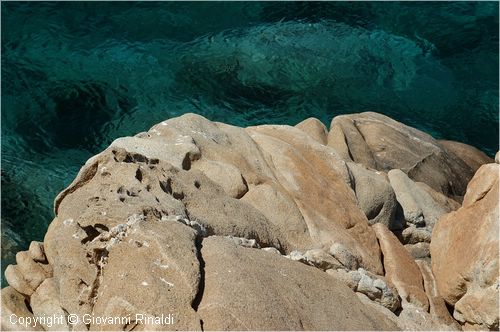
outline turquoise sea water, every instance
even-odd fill
[[[13,252],[26,248],[31,240],[41,240],[53,216],[52,203],[55,195],[70,183],[83,163],[118,137],[145,131],[156,122],[188,112],[199,113],[213,120],[244,126],[266,123],[293,124],[313,115],[327,124],[335,115],[367,111],[381,112],[440,138],[456,140],[473,145],[492,155],[498,148],[498,29],[499,25],[498,2],[236,2],[142,2],[64,2],[2,2],[1,114],[2,254],[3,268],[13,260]]]

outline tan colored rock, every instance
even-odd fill
[[[464,324],[481,326],[483,328],[498,329],[498,285],[499,275],[498,254],[499,234],[498,180],[499,164],[488,164],[480,167],[469,184],[461,208],[442,217],[436,225],[433,232],[431,244],[432,270],[435,276],[439,292],[447,303],[455,306],[454,317]]]
[[[424,285],[425,291],[429,300],[430,308],[430,313],[432,317],[436,320],[441,322],[457,330],[461,330],[461,327],[452,317],[449,312],[443,299],[440,295],[438,290],[436,286],[436,282],[429,262],[421,260],[417,260],[416,262],[420,269],[424,281]]]
[[[470,145],[459,142],[448,140],[438,140],[439,145],[441,145],[447,152],[455,155],[465,162],[475,173],[479,167],[485,164],[494,162],[492,158],[488,157],[485,153],[478,149]]]
[[[468,325],[469,329],[479,329],[484,330],[486,326],[492,330],[498,330],[498,294],[499,283],[495,285],[491,285],[488,287],[476,289],[474,292],[467,292],[455,305],[453,317],[461,323]]]
[[[280,234],[286,234],[288,246],[284,247],[289,251],[312,247],[312,240],[309,234],[308,228],[299,208],[293,199],[279,184],[270,182],[251,187],[249,191],[240,199],[258,209],[264,215],[267,220],[275,226]]]
[[[440,321],[435,319],[430,313],[413,304],[407,303],[403,305],[403,310],[399,314],[398,319],[398,324],[402,330],[417,331],[457,331],[456,327],[448,325]]]
[[[343,268],[343,265],[334,257],[330,255],[321,249],[311,249],[303,253],[296,251],[291,252],[288,258],[297,261],[313,266],[321,270],[325,271],[329,269],[334,269]]]
[[[474,177],[469,184],[467,192],[462,203],[462,208],[467,208],[471,207],[483,199],[491,192],[490,196],[494,196],[496,194],[495,190],[498,179],[498,175],[499,165],[491,163],[491,164],[483,165],[476,173]]]
[[[325,145],[327,144],[327,138],[328,132],[325,125],[322,122],[315,118],[309,118],[305,120],[294,126],[307,134],[319,143]]]
[[[388,309],[375,302],[371,301],[367,296],[361,293],[356,293],[361,302],[365,305],[380,313],[383,317],[383,319],[398,326],[398,330],[407,331],[453,331],[457,329],[446,325],[436,320],[427,312],[423,311],[420,307],[407,303],[397,316]]]
[[[415,244],[421,242],[431,243],[431,232],[427,230],[424,228],[419,228],[411,226],[406,228],[402,231],[402,239],[403,244]]]
[[[36,290],[31,286],[29,282],[25,280],[17,265],[8,265],[4,273],[7,283],[14,289],[24,295],[29,296]]]
[[[71,329],[66,319],[66,314],[62,308],[59,299],[59,292],[53,278],[48,278],[40,285],[30,299],[30,305],[35,316],[38,317],[56,317],[58,318],[51,321],[42,320],[40,323],[46,331],[67,331]]]
[[[273,170],[280,185],[287,190],[299,208],[304,219],[313,242],[319,245],[326,250],[334,243],[341,243],[355,256],[359,257],[361,266],[377,274],[382,272],[378,247],[375,236],[369,226],[366,217],[359,209],[353,191],[348,187],[349,176],[345,165],[333,150],[316,142],[301,131],[295,128],[286,126],[259,126],[246,129],[265,153],[267,162],[273,166]]]
[[[260,148],[251,138],[245,130],[245,129],[216,122],[212,122],[201,116],[194,114],[185,114],[181,116],[164,121],[152,127],[149,132],[152,135],[158,136],[169,141],[173,141],[178,137],[183,135],[192,137],[202,154],[200,161],[204,159],[221,162],[235,166],[241,173],[248,185],[256,185],[264,182],[270,179],[274,179],[272,172],[265,161]],[[193,157],[193,163],[199,161]]]
[[[42,242],[32,241],[30,244],[29,249],[29,253],[32,259],[36,262],[47,263]]]
[[[201,326],[199,317],[191,305],[198,293],[200,278],[200,270],[195,243],[195,233],[192,229],[177,222],[161,221],[154,223],[143,223],[139,221],[127,230],[123,240],[110,243],[109,256],[101,265],[102,275],[98,276],[99,284],[98,293],[90,299],[94,303],[93,308],[94,315],[98,313],[103,316],[135,316],[136,312],[154,316],[172,314],[175,318],[175,324],[169,325],[158,324],[155,329],[164,330],[199,330]],[[91,325],[90,329],[107,330],[111,326],[99,325]],[[124,329],[124,326],[112,326],[114,328]],[[143,326],[148,329],[152,327]]]
[[[159,135],[155,135],[157,132],[152,131],[152,133],[140,134],[135,137],[123,137],[115,140],[110,147],[118,152],[117,159],[122,159],[122,155],[125,162],[130,161],[162,160],[170,163],[174,166],[180,169],[189,169],[192,162],[200,157],[200,150],[191,136],[187,135],[178,135],[174,138],[168,140]]]
[[[195,164],[194,168],[201,170],[208,178],[222,186],[222,187],[229,196],[235,198],[241,198],[248,192],[248,188],[239,170],[233,165],[215,161],[207,160],[203,160]]]
[[[19,292],[25,295],[30,296],[44,280],[52,275],[51,267],[45,264],[38,263],[34,261],[29,251],[21,251],[16,254],[16,261],[17,265],[9,265],[5,271],[5,277],[8,283]]]
[[[402,171],[398,169],[393,169],[388,172],[390,183],[396,195],[396,197],[403,210],[405,219],[409,223],[418,227],[423,227],[427,226],[428,230],[432,230],[432,228],[439,218],[439,217],[448,212],[444,207],[437,203],[429,193],[418,186]]]
[[[443,149],[436,140],[429,135],[391,119],[383,115],[371,112],[337,116],[332,120],[327,144],[337,150],[344,160],[360,163],[370,168],[386,172],[392,169],[400,169],[410,177],[413,181],[424,182],[435,190],[443,193],[449,197],[456,196],[463,196],[468,182],[473,175],[473,170],[459,158]]]
[[[56,217],[50,225],[43,243],[32,243],[28,252],[18,254],[18,264],[7,268],[6,279],[11,285],[32,298],[25,297],[12,288],[8,288],[15,298],[15,310],[28,310],[26,298],[36,314],[60,313],[101,316],[122,316],[139,312],[151,317],[171,313],[176,324],[145,324],[133,321],[134,330],[267,329],[339,329],[376,330],[398,328],[370,304],[398,312],[400,304],[398,294],[403,296],[403,309],[408,319],[427,320],[426,303],[422,298],[422,279],[415,276],[411,258],[394,236],[385,226],[369,226],[370,221],[392,225],[395,206],[394,194],[383,171],[342,160],[339,152],[325,145],[320,123],[312,119],[297,126],[258,126],[244,129],[210,121],[198,115],[188,114],[160,123],[145,133],[116,140],[110,147],[88,161],[71,184],[55,200]],[[436,160],[431,156],[408,170],[411,178],[421,178],[434,188],[453,178],[456,165],[425,179],[424,173]],[[455,305],[456,315],[467,325],[478,320],[468,309],[482,292],[476,292]],[[414,187],[428,194],[438,205],[448,207],[454,204],[448,197],[417,183]],[[123,324],[85,326],[82,322],[74,329],[131,329]],[[446,164],[444,156],[422,137],[423,151],[435,151],[440,162]],[[372,298],[369,305],[364,305],[345,283]],[[373,141],[369,143],[349,148],[370,151]],[[412,129],[391,128],[382,130],[405,131],[418,138]],[[457,189],[454,182],[443,192],[449,195]],[[383,252],[387,275],[384,279],[380,247]],[[471,193],[463,204],[476,204]],[[406,151],[417,160],[424,155]],[[303,264],[286,258],[296,255]],[[382,235],[374,233],[377,227],[383,227]],[[419,307],[412,307],[406,300],[416,303]]]
[[[81,317],[91,313],[95,316],[123,317],[139,313],[152,316],[170,313],[175,316],[176,325],[157,325],[156,329],[200,330],[200,321],[191,305],[197,295],[200,276],[200,270],[195,243],[196,231],[180,222],[168,219],[154,218],[153,211],[148,213],[134,214],[112,227],[96,226],[85,228],[76,222],[63,222],[61,228],[52,227],[49,233],[54,239],[47,236],[45,240],[49,260],[54,262],[54,280],[59,290],[61,307],[71,314],[77,314]],[[109,329],[125,329],[124,323],[118,321],[119,325],[91,324],[90,329],[104,330]],[[152,329],[153,326],[139,324],[139,328]],[[65,240],[63,244],[55,239]],[[61,212],[65,207],[61,204]]]
[[[383,224],[376,224],[372,226],[379,241],[382,253],[386,279],[394,285],[398,291],[399,295],[405,300],[420,307],[427,312],[429,305],[428,300],[423,287],[423,281],[420,269],[406,249],[402,245],[394,234]]]
[[[369,299],[378,303],[392,312],[394,312],[400,308],[401,303],[396,288],[383,277],[375,275],[361,268],[349,271],[344,269],[330,269],[326,271],[330,275],[343,282],[354,291],[366,295]]]
[[[203,327],[207,330],[342,330],[350,329],[375,330],[396,329],[395,325],[385,321],[377,312],[362,305],[353,292],[346,286],[320,270],[276,255],[271,255],[260,250],[240,247],[226,239],[218,237],[210,237],[203,240],[201,253],[205,264],[205,289],[198,311],[204,322]]]
[[[405,248],[410,254],[413,259],[430,259],[430,244],[425,242],[418,242],[420,243],[410,244],[405,244],[404,246]]]
[[[498,165],[500,162],[500,154],[499,156],[500,152],[497,152],[495,155],[495,161]]]
[[[363,165],[349,162],[347,164],[351,180],[350,184],[355,193],[359,205],[368,219],[369,224],[382,223],[389,227],[389,229],[401,229],[404,227],[395,218],[397,203],[395,194],[389,182],[386,174],[382,172],[370,170]]]
[[[192,169],[191,171],[172,174],[169,178],[171,182],[172,194],[178,196],[183,205],[188,212],[189,218],[195,220],[206,227],[209,235],[228,235],[250,239],[255,239],[262,247],[271,246],[281,249],[282,245],[286,248],[290,247],[289,237],[285,234],[280,232],[278,226],[271,223],[261,212],[251,205],[242,200],[235,199],[228,196],[226,192],[219,186],[205,177],[202,173]]]
[[[454,197],[455,199],[450,198],[441,193],[436,191],[426,184],[422,182],[414,182],[418,187],[428,193],[437,204],[446,211],[449,212],[454,211],[461,207],[461,205],[456,199],[462,201],[463,197]]]
[[[29,310],[26,304],[26,297],[13,288],[8,286],[1,290],[1,315],[0,330],[5,331],[42,331],[44,330],[41,325],[35,323],[33,314]]]

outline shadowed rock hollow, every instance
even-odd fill
[[[55,198],[55,216],[42,243],[33,242],[28,251],[16,254],[17,265],[10,265],[5,273],[9,286],[2,290],[2,329],[26,329],[8,318],[13,314],[29,317],[60,315],[66,319],[55,327],[45,323],[27,329],[120,330],[448,330],[463,328],[498,328],[498,255],[493,248],[498,244],[498,185],[498,164],[482,165],[471,183],[466,187],[479,165],[492,161],[471,147],[435,140],[430,136],[374,112],[335,117],[329,131],[317,119],[308,119],[294,127],[273,125],[241,128],[211,121],[191,113],[159,123],[146,132],[115,140],[106,150],[88,160],[70,186]],[[97,324],[80,321],[72,326],[68,314],[100,316],[132,316],[130,323]],[[173,314],[174,324],[144,322],[134,317],[138,313],[152,317]],[[460,255],[460,244],[475,250],[463,259],[441,262],[442,253]],[[478,234],[470,244],[464,241],[456,220]],[[470,225],[472,213],[476,216],[478,228]],[[485,273],[473,272],[487,264]],[[496,180],[490,180],[489,171],[497,174]],[[475,310],[474,303],[485,306]]]

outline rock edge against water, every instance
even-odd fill
[[[334,117],[329,132],[321,122],[311,117],[295,126],[269,125],[241,128],[211,121],[191,113],[159,123],[147,132],[115,140],[106,150],[88,160],[73,182],[55,198],[55,216],[42,243],[33,242],[27,251],[16,254],[17,265],[9,265],[4,273],[9,286],[2,290],[2,330],[203,330],[427,330],[498,329],[498,164],[475,148],[456,142],[436,140],[427,134],[374,112]],[[11,314],[25,317],[58,315],[133,316],[138,313],[152,317],[173,314],[175,324],[148,324],[134,320],[129,324],[102,325],[91,323],[69,324],[68,319],[53,326],[43,324],[28,328],[12,323]]]

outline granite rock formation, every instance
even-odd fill
[[[136,136],[116,139],[107,149],[88,160],[69,187],[56,196],[54,207],[55,216],[42,243],[33,242],[28,251],[17,253],[16,263],[5,270],[9,286],[3,289],[1,327],[6,330],[328,330],[451,330],[472,327],[498,329],[498,253],[494,249],[498,244],[498,164],[482,165],[471,182],[476,166],[489,161],[471,147],[440,142],[423,133],[374,112],[334,117],[330,131],[316,119],[307,119],[296,126],[266,125],[242,128],[210,121],[193,113],[169,119]],[[101,317],[134,317],[138,313],[151,318],[172,313],[174,324],[133,319],[126,323],[70,322],[69,315]],[[60,315],[65,319],[56,325],[21,326],[9,319],[13,314],[25,317]],[[466,228],[474,237],[461,233]],[[471,252],[462,256],[463,247]]]
[[[494,163],[481,166],[469,184],[463,203],[461,208],[441,218],[433,232],[431,243],[432,267],[435,277],[438,290],[446,302],[454,308],[453,315],[461,324],[498,330],[499,324],[499,273],[498,256],[499,240],[498,236],[499,228],[499,202],[498,198],[499,182],[499,165]]]

